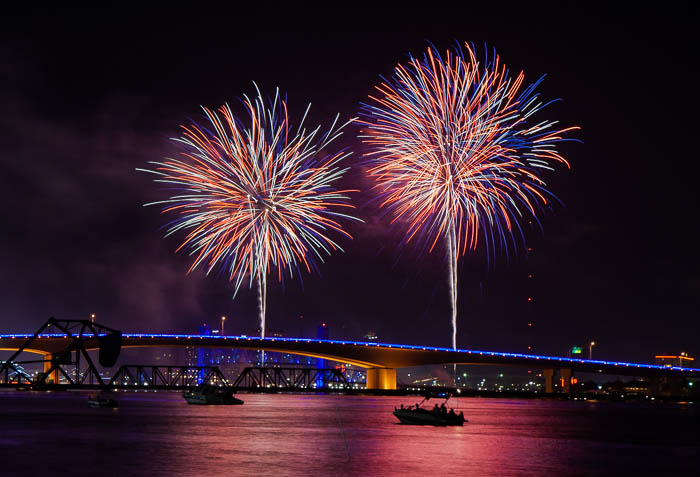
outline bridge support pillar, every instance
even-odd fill
[[[543,375],[545,379],[545,392],[548,393],[553,393],[554,391],[554,369],[544,369],[543,371]]]
[[[571,393],[571,387],[573,374],[573,370],[569,368],[561,368],[560,373],[563,393],[567,394]]]
[[[365,371],[367,372],[366,389],[395,390],[396,388],[396,369],[388,368],[369,368]]]
[[[43,356],[45,360],[43,364],[43,370],[46,374],[50,369],[54,360],[54,354],[49,354]],[[47,383],[59,384],[59,372],[57,367],[51,373],[46,380]]]

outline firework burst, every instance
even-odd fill
[[[488,254],[500,246],[508,253],[509,242],[515,244],[515,234],[522,237],[519,221],[526,215],[534,216],[551,198],[539,173],[554,163],[568,164],[556,149],[564,134],[578,127],[558,129],[555,121],[535,120],[536,114],[546,106],[535,91],[542,78],[525,88],[523,72],[512,78],[496,54],[480,63],[470,45],[466,44],[464,49],[448,50],[443,58],[430,46],[422,59],[410,57],[408,64],[395,67],[393,77],[380,83],[368,103],[362,106],[363,141],[371,150],[366,155],[370,167],[368,173],[374,178],[384,206],[393,212],[393,222],[402,221],[408,224],[404,242],[419,241],[430,253],[440,241],[445,244],[448,261],[452,322],[452,345],[456,349],[457,323],[457,264],[459,257],[476,248],[481,236]]]
[[[189,272],[199,266],[205,267],[207,274],[218,267],[234,284],[234,297],[244,283],[251,287],[257,281],[259,293],[259,314],[261,337],[265,336],[267,278],[274,268],[280,282],[286,274],[291,278],[302,270],[311,272],[324,255],[341,248],[330,235],[335,234],[351,238],[343,229],[340,221],[355,218],[342,212],[352,207],[348,202],[347,190],[338,190],[332,185],[349,169],[339,166],[350,152],[325,153],[327,149],[349,122],[338,126],[338,115],[327,132],[321,133],[320,126],[308,131],[303,126],[310,104],[297,130],[293,132],[288,117],[287,105],[276,90],[275,98],[266,103],[256,86],[257,96],[252,101],[245,95],[242,101],[250,119],[247,126],[235,118],[229,106],[225,105],[214,111],[202,106],[207,124],[182,125],[182,137],[172,139],[182,147],[180,158],[151,163],[154,169],[138,169],[157,175],[154,181],[171,185],[178,193],[166,200],[150,203],[163,205],[163,214],[175,214],[175,219],[165,226],[169,235],[181,232],[186,234],[177,251],[187,250],[193,259]]]

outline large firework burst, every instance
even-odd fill
[[[516,231],[522,237],[518,221],[526,214],[533,216],[549,200],[538,170],[551,169],[550,163],[568,164],[555,148],[567,131],[578,128],[557,129],[555,121],[536,120],[535,115],[548,104],[542,102],[535,90],[542,78],[523,89],[524,76],[522,72],[513,79],[496,54],[480,63],[470,45],[466,43],[465,50],[447,51],[443,58],[431,46],[421,59],[410,57],[407,65],[396,65],[392,78],[379,83],[370,102],[362,106],[363,140],[372,149],[366,156],[370,165],[369,174],[374,177],[383,200],[382,204],[393,211],[393,221],[404,220],[408,228],[404,242],[420,239],[430,252],[444,239],[448,260],[452,321],[452,345],[456,349],[457,323],[457,258],[476,248],[481,236],[489,252],[500,246],[507,251]]]
[[[291,278],[303,268],[310,272],[323,257],[340,247],[330,235],[336,233],[351,238],[342,228],[338,220],[354,218],[340,211],[352,207],[347,201],[347,190],[337,190],[332,184],[348,170],[339,164],[350,152],[325,153],[326,149],[340,134],[346,123],[338,127],[338,115],[326,133],[320,133],[320,126],[308,131],[303,126],[310,104],[295,132],[291,130],[286,103],[277,90],[273,99],[266,104],[256,86],[257,97],[252,101],[245,95],[242,102],[250,118],[247,126],[235,118],[229,106],[225,105],[214,111],[202,106],[206,119],[206,125],[191,124],[182,127],[182,137],[172,139],[182,146],[181,158],[149,163],[154,165],[153,170],[139,169],[159,176],[153,181],[173,185],[178,193],[166,200],[150,203],[164,205],[163,212],[177,215],[167,226],[167,236],[181,231],[187,234],[177,251],[188,250],[193,259],[189,272],[201,265],[209,273],[218,267],[227,273],[235,288],[234,296],[245,282],[251,287],[257,281],[259,293],[259,318],[262,338],[265,332],[267,278],[274,267],[279,281],[286,273]]]

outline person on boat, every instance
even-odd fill
[[[440,412],[443,414],[447,414],[447,409],[445,403],[442,403],[440,407]]]

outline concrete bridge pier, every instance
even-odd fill
[[[366,371],[366,389],[393,390],[397,389],[396,378],[396,369],[390,368],[368,368]]]
[[[571,387],[573,375],[573,370],[570,368],[562,368],[558,370],[560,376],[562,387],[562,392],[567,394],[571,392]],[[550,368],[548,369],[544,369],[542,373],[545,379],[545,393],[554,393],[554,381],[555,369]]]
[[[571,387],[573,374],[573,370],[570,368],[561,368],[560,373],[562,385],[562,389],[563,393],[567,394],[571,393]]]
[[[52,364],[57,358],[52,354],[48,354],[43,356],[44,359],[43,368],[44,373],[46,373],[51,369]],[[57,366],[50,374],[46,380],[47,383],[59,384],[59,372]]]
[[[545,392],[548,393],[553,393],[554,391],[554,371],[556,371],[552,368],[548,368],[550,369],[544,369],[543,371],[543,375],[545,379]]]

